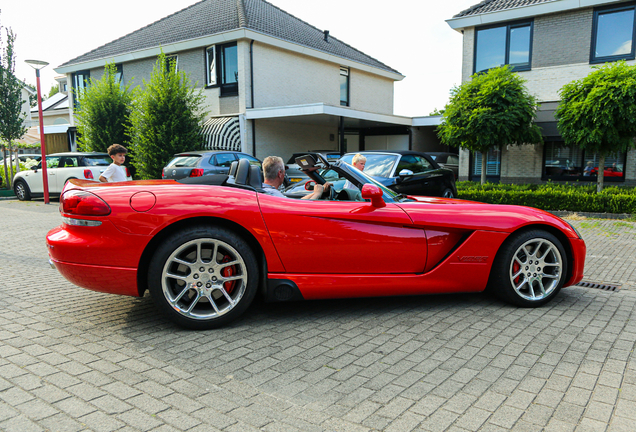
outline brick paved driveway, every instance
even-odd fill
[[[532,310],[514,308],[484,295],[441,296],[253,305],[244,319],[224,329],[204,332],[183,331],[157,314],[149,298],[135,299],[95,293],[74,287],[48,266],[44,237],[47,230],[61,223],[56,204],[47,206],[39,202],[0,201],[0,430],[5,431],[137,431],[297,431],[399,431],[598,430],[633,431],[636,420],[636,358],[633,352],[636,339],[636,223],[611,221],[574,221],[589,244],[586,280],[622,284],[626,288],[614,293],[584,288],[567,288],[549,306]]]

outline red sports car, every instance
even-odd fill
[[[484,204],[453,199],[400,196],[344,162],[330,163],[318,156],[299,158],[300,165],[315,182],[323,184],[328,179],[333,185],[324,199],[312,201],[271,196],[262,191],[262,171],[243,160],[233,167],[230,175],[216,175],[179,180],[151,180],[113,184],[71,180],[59,200],[64,223],[47,234],[47,244],[52,265],[74,284],[96,291],[141,297],[147,289],[160,309],[181,326],[200,330],[217,327],[238,318],[258,294],[270,301],[279,301],[426,294],[479,292],[488,289],[510,303],[524,307],[537,307],[553,299],[563,286],[574,285],[582,279],[586,246],[572,225],[549,213],[528,207]],[[347,179],[354,189],[342,188]]]

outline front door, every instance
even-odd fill
[[[425,231],[414,228],[410,219],[404,211],[394,204],[389,203],[385,208],[373,208],[369,202],[306,200],[274,197],[260,192],[258,197],[263,217],[275,247],[288,273],[321,274],[404,274],[424,272],[427,251]]]

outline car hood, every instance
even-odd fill
[[[495,204],[488,204],[465,200],[415,196],[408,196],[415,201],[397,203],[410,217],[416,226],[429,227],[439,227],[454,228],[460,230],[484,230],[506,232],[512,232],[518,229],[531,224],[541,224],[557,228],[565,233],[569,238],[580,238],[574,230],[567,222],[558,217],[540,209],[522,206]]]

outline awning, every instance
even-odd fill
[[[209,150],[220,150],[241,151],[241,144],[240,125],[238,117],[213,117],[206,121],[202,128],[202,133],[204,141],[203,148]]]

